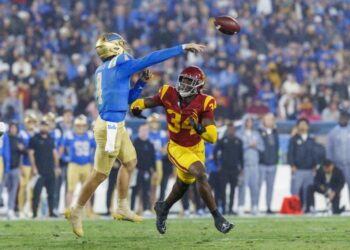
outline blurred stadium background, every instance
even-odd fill
[[[99,1],[89,0],[74,1],[64,0],[0,0],[0,90],[1,120],[7,123],[15,121],[22,125],[26,112],[35,112],[39,118],[50,111],[57,115],[56,124],[62,123],[64,111],[71,110],[75,116],[85,114],[91,122],[98,117],[94,96],[95,87],[93,78],[95,70],[100,62],[94,50],[95,41],[100,34],[107,31],[119,32],[131,44],[135,57],[140,57],[151,51],[183,43],[194,42],[207,44],[207,53],[172,59],[151,68],[155,76],[143,91],[142,96],[153,95],[163,83],[176,83],[178,74],[187,64],[201,66],[207,76],[206,92],[214,96],[217,101],[216,117],[219,127],[224,125],[227,120],[239,121],[245,113],[256,114],[257,122],[264,113],[273,112],[277,118],[281,144],[280,163],[284,164],[290,132],[297,118],[304,117],[312,121],[311,130],[324,144],[324,137],[339,119],[339,109],[350,110],[349,90],[350,74],[350,2],[345,0],[245,0],[225,1],[159,0],[149,1],[103,0]],[[241,25],[241,32],[234,36],[226,36],[216,31],[212,21],[213,17],[227,14],[237,17]],[[273,208],[279,210],[282,198],[289,193],[290,168],[282,167],[278,170],[275,186],[276,197]],[[134,138],[142,121],[129,117],[127,122]],[[350,208],[346,189],[341,203]],[[94,204],[97,212],[105,211],[104,207]],[[105,190],[101,189],[96,198],[102,197]],[[161,115],[162,110],[153,110]],[[163,127],[165,122],[162,116]]]

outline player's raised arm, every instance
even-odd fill
[[[141,76],[135,84],[135,86],[129,91],[128,104],[130,104],[132,103],[138,98],[147,82],[152,78],[152,74],[150,70],[146,69],[141,74]]]
[[[193,43],[179,45],[174,47],[161,50],[155,51],[142,58],[136,59],[131,58],[120,65],[120,67],[126,75],[131,75],[150,66],[164,61],[168,59],[182,54],[185,52],[200,53],[205,49],[205,45]]]

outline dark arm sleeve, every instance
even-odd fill
[[[340,193],[345,184],[345,180],[343,172],[340,170],[336,172],[338,173],[337,176],[337,180],[333,188],[336,193]]]
[[[239,158],[242,170],[243,168],[244,170],[244,154],[243,147],[243,143],[240,139],[239,150]]]
[[[221,151],[222,144],[221,142],[223,141],[219,140],[215,146],[213,152],[213,156],[216,167],[217,166],[219,165],[218,152],[219,151]]]
[[[152,169],[155,170],[156,170],[156,154],[154,146],[150,141],[151,151],[151,157],[150,155],[151,160],[152,161],[150,161],[152,165]]]
[[[293,136],[289,141],[287,155],[287,161],[289,165],[295,165],[294,153],[295,149],[295,139]]]
[[[29,140],[29,144],[28,148],[34,150],[35,150],[35,146],[36,148],[35,143],[35,137],[33,137]]]

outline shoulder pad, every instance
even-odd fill
[[[67,131],[65,134],[66,139],[71,140],[75,139],[74,138],[73,132],[71,131]]]
[[[212,96],[208,95],[204,95],[205,99],[204,100],[203,110],[206,111],[213,111],[216,107],[216,101]]]
[[[54,132],[55,138],[60,138],[62,135],[61,131],[57,128],[56,128]]]
[[[93,132],[90,130],[88,130],[87,133],[89,139],[91,139],[95,136],[93,136]]]
[[[167,136],[167,132],[163,130],[161,130],[160,133],[160,135],[162,138],[166,138]]]
[[[169,89],[171,89],[171,86],[167,84],[163,85],[159,90],[159,96],[161,100],[162,100],[164,96],[168,90]]]
[[[21,130],[20,129],[19,136],[23,139],[28,139],[29,137],[27,133],[25,132],[27,131]]]

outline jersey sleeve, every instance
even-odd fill
[[[160,106],[164,106],[163,102],[165,94],[167,93],[170,86],[166,84],[164,85],[159,89],[158,94],[152,97],[153,101],[158,105]]]
[[[216,103],[215,99],[211,96],[206,96],[203,107],[202,118],[209,119],[214,119],[214,111],[216,107]]]
[[[179,45],[174,47],[156,51],[153,52],[144,57],[137,59],[130,57],[122,63],[119,67],[121,74],[125,76],[129,76],[152,65],[162,62],[170,58],[180,55],[184,52],[183,45]]]
[[[146,83],[144,82],[140,79],[136,82],[136,83],[134,87],[132,89],[131,88],[129,92],[128,103],[130,104],[132,103],[138,98],[142,91]]]

